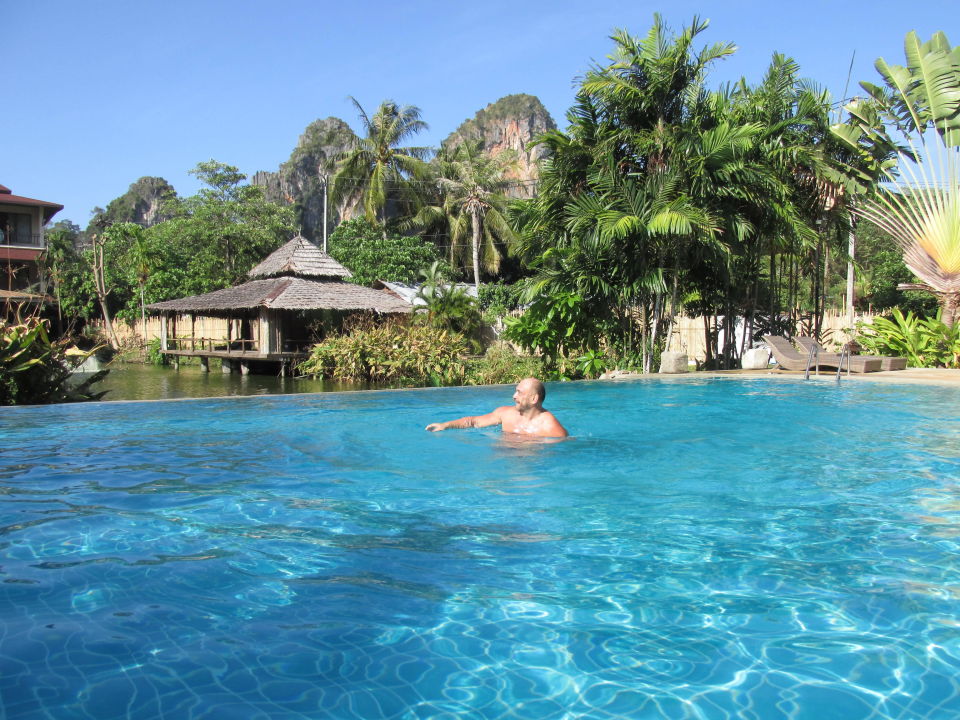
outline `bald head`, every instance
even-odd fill
[[[538,404],[542,404],[545,399],[546,392],[544,384],[536,378],[532,377],[528,377],[520,381],[517,387],[524,392],[530,392],[536,395]]]

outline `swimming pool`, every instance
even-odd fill
[[[550,385],[547,403],[575,437],[559,443],[509,443],[493,430],[425,433],[425,424],[508,404],[511,388],[467,388],[3,409],[0,415],[0,717],[7,718],[683,718],[947,718],[960,707],[960,393],[951,388],[717,379]]]

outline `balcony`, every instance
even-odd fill
[[[16,232],[5,233],[0,230],[0,246],[15,247],[22,247],[42,249],[45,245],[42,235]]]

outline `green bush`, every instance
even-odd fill
[[[857,343],[869,354],[901,356],[906,357],[910,367],[937,367],[960,368],[960,324],[949,327],[942,322],[940,314],[935,318],[918,318],[909,311],[904,315],[899,308],[895,308],[891,316],[875,318],[871,324],[858,323]]]
[[[517,310],[521,305],[522,286],[518,284],[507,284],[500,282],[482,284],[478,289],[478,297],[481,310],[488,315],[495,317],[502,317],[513,311]]]
[[[425,302],[425,310],[417,313],[414,321],[424,323],[436,328],[446,329],[464,336],[473,351],[478,352],[483,348],[480,341],[483,318],[478,308],[477,300],[468,294],[464,288],[445,280],[443,268],[439,262],[435,262],[421,272],[423,283],[416,296]]]
[[[94,352],[69,347],[66,341],[55,341],[50,339],[47,321],[32,317],[22,321],[4,322],[0,331],[0,405],[44,404],[98,399],[104,394],[91,392],[91,386],[108,374],[106,370],[94,374],[78,385],[71,381],[72,371]]]
[[[455,385],[464,383],[466,368],[463,357],[468,349],[463,336],[445,329],[422,325],[412,325],[402,321],[375,323],[370,318],[361,318],[347,328],[343,334],[330,337],[320,344],[314,346],[309,357],[297,367],[302,375],[329,377],[343,380],[366,381],[398,385]]]
[[[161,339],[155,337],[148,342],[146,348],[146,354],[145,359],[147,364],[158,366],[167,365],[167,356],[161,352]]]
[[[547,375],[542,358],[528,355],[518,355],[508,346],[491,346],[483,356],[468,359],[467,364],[466,384],[474,385],[493,384],[509,384],[518,382],[527,377],[545,378]]]

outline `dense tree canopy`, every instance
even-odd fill
[[[66,314],[88,319],[104,313],[97,297],[95,273],[102,252],[102,272],[107,314],[129,320],[143,316],[144,304],[212,291],[243,280],[247,271],[294,234],[292,210],[264,201],[261,188],[244,184],[245,176],[232,166],[214,161],[200,163],[193,172],[207,185],[195,196],[183,199],[169,196],[163,213],[169,218],[148,228],[129,222],[93,225],[82,251],[77,249],[78,236],[71,228],[55,227],[48,233],[50,274],[57,279],[62,310]]]
[[[353,282],[367,286],[377,280],[411,283],[416,281],[419,272],[439,259],[436,246],[416,236],[408,236],[388,231],[364,218],[357,218],[340,224],[329,239],[329,254],[350,270]]]
[[[528,299],[539,301],[516,327],[517,338],[536,346],[534,328],[544,327],[544,343],[558,342],[543,314],[555,319],[560,308],[595,319],[562,336],[569,351],[605,345],[620,355],[641,354],[647,368],[679,303],[712,317],[747,316],[751,335],[762,330],[754,321],[763,306],[771,316],[798,305],[797,267],[821,241],[816,225],[826,217],[820,190],[830,161],[826,142],[829,98],[799,79],[797,64],[777,54],[760,86],[741,83],[711,93],[705,83],[710,67],[733,52],[732,44],[717,44],[696,50],[693,43],[707,25],[697,19],[673,36],[657,16],[651,29],[642,39],[618,31],[609,63],[595,67],[583,79],[576,103],[568,115],[569,130],[546,133],[541,139],[551,152],[544,166],[539,196],[514,214],[522,233],[518,248],[536,273],[528,285]],[[726,347],[716,347],[716,326],[709,344],[725,363],[731,363],[742,348],[731,346],[733,333],[726,333]],[[784,299],[779,272],[786,257],[790,263]],[[561,299],[560,307],[542,297]]]

